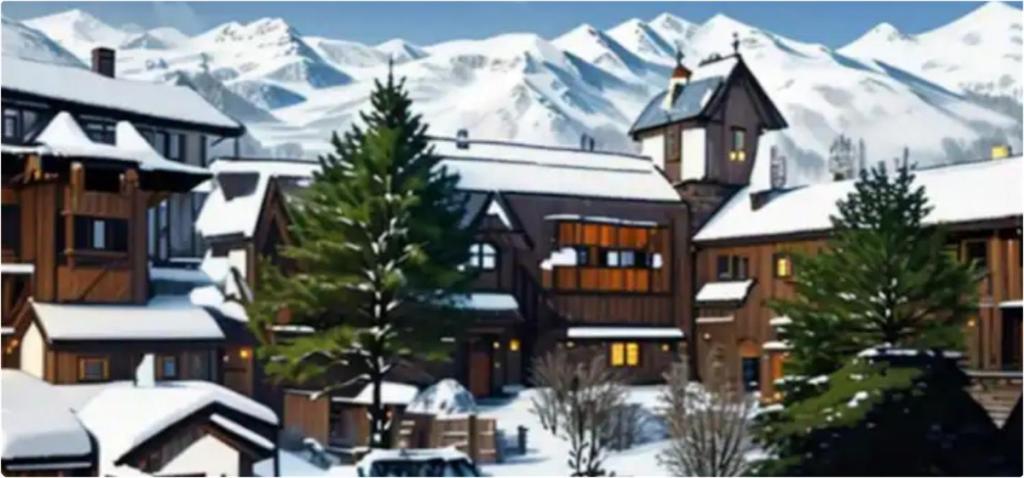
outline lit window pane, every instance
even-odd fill
[[[631,342],[626,345],[626,362],[628,366],[638,366],[640,353],[639,348],[639,344],[635,342]]]
[[[625,363],[625,344],[621,343],[611,343],[611,362],[612,366],[623,366]]]
[[[619,251],[606,251],[606,262],[607,266],[612,267],[618,267],[620,264],[619,255]]]
[[[636,264],[635,257],[635,252],[630,250],[628,251],[622,251],[621,256],[621,265],[624,267],[632,267]]]

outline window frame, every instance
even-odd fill
[[[734,126],[730,128],[730,137],[729,160],[736,162],[745,162],[746,158],[747,142],[747,132],[745,128],[738,126]]]
[[[128,253],[128,221],[124,219],[101,217],[79,215],[74,217],[73,224],[75,234],[73,248],[79,251],[91,251],[121,253]]]
[[[159,355],[157,362],[157,375],[162,380],[171,379],[169,380],[179,379],[181,374],[180,363],[179,365],[178,357],[174,355]],[[167,373],[166,364],[172,364],[173,372],[170,374]]]
[[[79,356],[77,360],[77,380],[81,383],[94,383],[108,381],[110,376],[109,373],[109,357],[103,356]],[[101,367],[101,375],[98,379],[87,376],[86,372],[90,363],[95,364],[97,361]]]
[[[616,368],[637,368],[641,366],[642,362],[642,354],[640,341],[614,341],[609,343],[608,348],[609,349],[608,356],[610,366]]]
[[[499,255],[498,248],[492,243],[488,241],[473,242],[470,246],[468,265],[469,268],[481,271],[495,271],[498,267]]]
[[[772,258],[773,268],[773,277],[780,279],[788,279],[793,277],[793,262],[792,255],[788,253],[775,253]],[[780,272],[780,261],[784,261],[787,269],[785,273]]]
[[[116,123],[112,120],[101,118],[84,117],[80,119],[81,127],[86,136],[95,142],[113,145],[116,144]]]
[[[3,203],[0,207],[0,212],[3,218],[3,228],[2,233],[3,239],[10,239],[2,242],[0,246],[3,250],[12,252],[16,255],[20,254],[21,224],[21,209],[19,203]]]

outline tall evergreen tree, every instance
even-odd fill
[[[903,400],[905,396],[924,396],[922,377],[932,377],[927,361],[890,366],[857,356],[863,351],[876,347],[919,350],[934,355],[933,349],[959,349],[963,322],[975,305],[979,272],[972,264],[961,264],[947,248],[943,229],[922,224],[931,210],[923,187],[914,187],[914,176],[906,160],[896,162],[896,175],[891,177],[883,163],[861,174],[853,192],[838,204],[838,214],[832,217],[833,232],[826,246],[815,256],[795,256],[794,297],[769,304],[779,314],[792,319],[780,334],[790,345],[784,380],[776,382],[784,397],[776,412],[759,414],[755,428],[757,442],[769,452],[769,458],[760,462],[754,471],[764,475],[845,474],[853,462],[865,466],[857,472],[874,474],[886,469],[922,471],[939,462],[932,459],[939,446],[952,440],[927,431],[929,424],[949,427],[952,438],[973,425],[962,427],[949,416],[957,407],[923,407]],[[881,457],[871,446],[894,443],[885,436],[893,436],[899,429],[903,446],[924,457],[902,469],[892,461],[869,463]],[[928,382],[928,399],[960,404],[970,402],[959,381],[943,379],[959,372],[955,371]],[[920,412],[915,415],[901,416],[908,406]],[[829,450],[841,444],[843,450]]]
[[[310,185],[289,208],[294,244],[280,250],[290,274],[266,262],[255,301],[249,308],[252,327],[260,337],[284,310],[293,324],[312,326],[316,333],[285,341],[267,341],[260,351],[268,373],[284,381],[325,383],[322,394],[359,383],[373,384],[373,398],[370,413],[370,447],[387,447],[390,425],[380,392],[383,379],[399,360],[408,357],[447,359],[449,351],[440,338],[459,329],[449,322],[461,316],[450,308],[469,278],[461,266],[467,260],[471,234],[459,225],[465,212],[465,195],[456,191],[458,177],[442,167],[426,135],[427,125],[410,109],[411,101],[402,81],[396,81],[390,71],[385,84],[378,82],[370,97],[371,110],[360,114],[365,127],[354,126],[342,136],[332,135],[333,153],[319,157],[321,168]],[[345,379],[336,379],[339,370],[350,372]]]
[[[826,374],[835,371],[860,350],[885,343],[901,346],[923,348],[959,348],[963,323],[976,302],[976,284],[982,275],[970,264],[960,264],[947,247],[945,234],[941,227],[922,225],[931,210],[924,188],[914,186],[914,176],[908,164],[904,161],[896,167],[896,176],[890,176],[884,164],[862,172],[853,192],[845,199],[838,202],[838,214],[831,217],[833,232],[825,248],[815,256],[795,256],[794,298],[775,301],[770,304],[777,313],[793,319],[783,333],[791,348],[786,372],[804,375]]]

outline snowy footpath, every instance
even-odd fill
[[[507,439],[514,440],[519,426],[524,426],[528,429],[527,440],[527,453],[522,455],[514,454],[507,455],[503,463],[481,465],[481,471],[486,475],[499,476],[552,475],[568,476],[571,472],[567,464],[569,444],[563,440],[542,429],[537,417],[530,412],[533,390],[527,389],[512,398],[483,400],[478,403],[480,415],[497,419],[499,429],[503,430]],[[668,476],[668,472],[660,467],[656,456],[666,445],[666,440],[658,438],[622,451],[611,451],[605,461],[605,470],[618,476]],[[356,476],[355,466],[335,466],[328,469],[321,469],[307,462],[297,455],[282,450],[281,455],[281,476]],[[631,386],[627,402],[639,405],[653,414],[658,405],[658,396],[662,386]],[[270,461],[264,461],[256,465],[256,473],[263,476],[273,475]]]

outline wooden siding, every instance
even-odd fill
[[[143,343],[122,341],[115,344],[100,342],[54,345],[49,345],[45,353],[44,378],[47,382],[58,384],[70,384],[79,383],[79,358],[99,358],[108,360],[108,378],[102,381],[133,380],[136,374],[136,369],[144,354],[166,355],[177,357],[178,379],[217,381],[221,373],[219,355],[214,345],[195,342],[189,343],[157,342]],[[159,364],[155,362],[154,369],[158,368]]]
[[[731,379],[738,380],[740,372],[740,345],[748,341],[760,348],[765,342],[779,339],[769,321],[777,315],[767,306],[767,300],[793,298],[794,291],[791,279],[775,277],[773,259],[776,254],[802,253],[812,255],[828,245],[822,238],[805,240],[751,241],[746,244],[705,246],[698,251],[696,260],[697,290],[704,284],[716,281],[716,261],[718,256],[742,256],[749,260],[748,276],[755,281],[745,301],[737,307],[719,305],[698,307],[696,330],[694,343],[700,350],[697,358],[699,371],[706,368],[708,355],[715,350],[720,350]],[[974,369],[993,370],[1016,366],[1019,371],[1020,357],[1003,357],[1004,330],[1006,321],[1015,319],[999,307],[999,303],[1021,299],[1021,239],[1015,227],[995,229],[952,232],[950,238],[953,244],[974,240],[984,241],[987,247],[989,268],[986,278],[979,284],[979,307],[976,315],[965,328],[966,366]],[[770,397],[774,392],[771,382],[779,372],[777,353],[760,351],[761,360],[760,369],[762,396]],[[699,317],[724,317],[732,317],[732,322],[699,323]]]
[[[306,437],[312,438],[324,445],[328,444],[330,421],[329,422],[330,400],[328,396],[322,396],[315,400],[311,400],[309,394],[305,392],[296,392],[284,391],[283,428],[287,430],[292,430]]]

